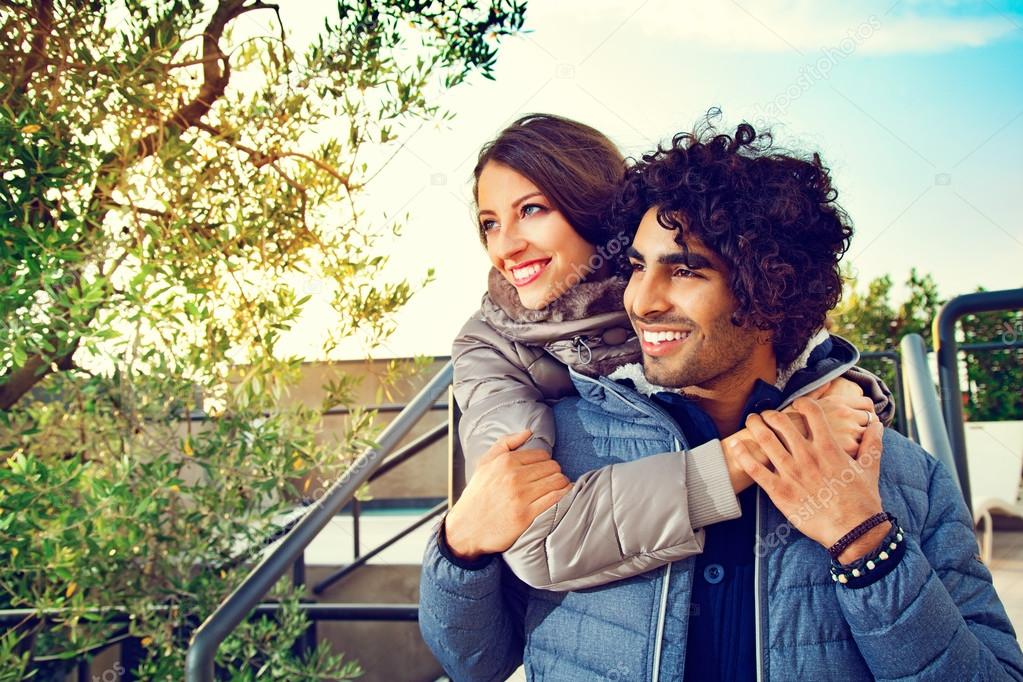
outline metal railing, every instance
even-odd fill
[[[1023,309],[1023,289],[1008,290],[968,294],[955,297],[944,304],[938,312],[933,322],[933,333],[934,349],[937,357],[938,375],[944,423],[948,433],[959,483],[968,507],[972,510],[972,505],[966,447],[958,356],[960,349],[956,335],[956,325],[964,316],[972,314]],[[999,344],[982,344],[983,346],[999,347]],[[1017,344],[1004,343],[1002,347],[1011,347]]]
[[[926,341],[918,334],[906,334],[900,344],[903,376],[902,380],[905,386],[905,412],[907,420],[907,431],[905,435],[918,443],[925,450],[942,462],[953,472],[957,472],[958,464],[955,460],[948,432],[945,428],[940,405],[928,364]],[[956,479],[962,493],[962,485],[957,475]]]
[[[263,559],[195,632],[186,656],[186,681],[191,682],[214,682],[215,657],[221,643],[256,607],[263,597],[302,554],[315,537],[354,496],[359,487],[369,479],[412,428],[445,395],[452,379],[452,365],[449,361],[381,433],[377,446],[366,451],[288,533],[277,548]]]

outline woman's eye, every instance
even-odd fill
[[[539,213],[546,209],[542,206],[537,204],[527,204],[521,208],[521,213],[522,217],[525,217]]]
[[[492,229],[496,227],[497,225],[496,221],[492,220],[485,220],[480,222],[480,226],[483,232],[488,232]]]

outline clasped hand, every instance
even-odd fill
[[[787,416],[774,410],[747,417],[746,428],[752,439],[740,442],[736,449],[737,458],[744,471],[759,485],[796,529],[828,548],[862,521],[883,510],[879,490],[883,427],[875,418],[867,425],[855,456],[851,458],[843,449],[829,428],[821,404],[809,398],[799,398],[792,407],[806,422],[806,435]],[[848,547],[838,559],[847,564],[870,551],[890,529],[890,523],[876,528]]]
[[[449,512],[445,521],[445,535],[448,546],[456,556],[470,560],[486,554],[503,552],[510,548],[537,516],[561,499],[571,488],[571,484],[549,452],[540,449],[518,450],[532,435],[529,430],[501,438],[484,454],[461,496]]]

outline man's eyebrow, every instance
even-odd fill
[[[715,268],[712,262],[705,256],[691,251],[679,251],[665,254],[658,257],[658,263],[665,265],[684,265],[689,268],[695,270],[705,269],[714,270]]]
[[[658,264],[665,265],[684,265],[689,268],[695,270],[707,269],[708,270],[715,270],[713,263],[707,257],[689,250],[688,255],[683,250],[666,254],[660,255],[657,259]],[[635,247],[631,246],[627,248],[627,256],[632,259],[641,262],[645,262],[644,256]]]

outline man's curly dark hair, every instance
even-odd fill
[[[677,134],[668,148],[662,146],[631,164],[613,205],[612,221],[635,229],[646,210],[656,205],[660,225],[678,232],[675,239],[686,253],[685,235],[692,235],[720,256],[729,266],[729,285],[739,304],[732,323],[771,331],[776,359],[781,367],[790,363],[802,352],[811,337],[824,326],[826,314],[839,302],[843,284],[838,262],[847,250],[852,233],[850,218],[836,202],[837,192],[817,152],[807,159],[775,148],[770,132],[757,133],[749,123],[740,124],[732,136],[718,133],[710,120],[720,114],[714,109],[694,132]]]

